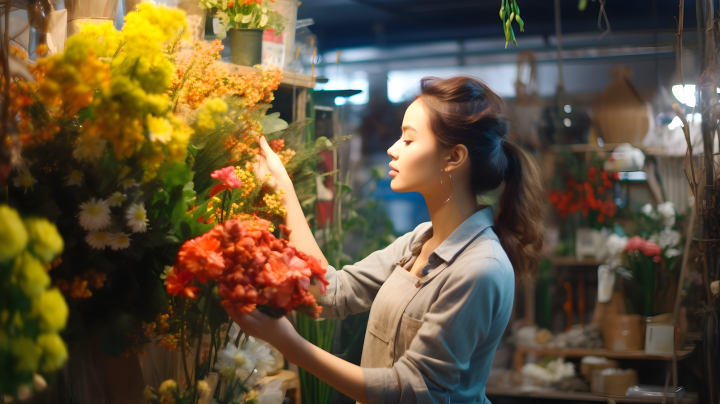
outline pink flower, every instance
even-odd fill
[[[648,241],[644,243],[644,244],[640,249],[644,256],[650,257],[659,256],[661,253],[661,247],[657,244],[653,242],[649,241]]]
[[[238,188],[242,188],[242,182],[235,174],[233,165],[228,167],[215,171],[211,174],[211,178],[223,181],[222,183],[217,185],[211,189],[210,193],[210,197],[214,196],[221,191],[227,189]]]
[[[642,249],[646,242],[647,241],[643,238],[639,236],[635,236],[631,238],[630,238],[627,243],[624,250],[630,252],[631,252]]]

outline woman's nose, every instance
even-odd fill
[[[397,159],[397,147],[399,140],[397,142],[387,150],[387,153],[391,158],[396,159]]]

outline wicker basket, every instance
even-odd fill
[[[593,110],[595,122],[605,143],[629,143],[636,146],[641,145],[643,139],[649,130],[648,107],[643,99],[631,82],[631,71],[628,67],[620,66],[612,69],[613,79],[598,97]]]

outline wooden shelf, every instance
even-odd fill
[[[542,390],[526,391],[521,388],[508,388],[486,387],[486,396],[507,396],[546,399],[582,401],[616,403],[624,402],[625,403],[651,403],[662,402],[662,397],[643,398],[637,397],[609,396],[585,392],[565,392],[552,389]],[[697,395],[693,393],[687,393],[683,399],[679,399],[678,402],[685,404],[697,403]],[[668,398],[666,402],[671,403],[673,398]]]
[[[604,261],[597,260],[593,258],[582,258],[581,260],[577,260],[575,256],[548,256],[544,258],[549,260],[553,265],[558,266],[598,266],[604,263]]]
[[[314,88],[316,81],[315,77],[297,74],[292,72],[283,71],[283,78],[281,82],[281,86],[288,86],[292,87],[293,85],[299,88]],[[230,63],[217,61],[214,63],[228,72],[234,74],[242,75],[255,74],[255,67],[237,65]]]
[[[621,143],[608,143],[601,147],[596,144],[581,144],[559,145],[550,145],[545,150],[556,153],[562,151],[567,151],[573,153],[596,152],[612,152]],[[662,155],[663,151],[661,147],[639,147],[646,155]]]
[[[513,369],[520,372],[525,360],[525,354],[532,353],[540,356],[547,355],[554,355],[560,357],[571,357],[578,358],[588,356],[596,356],[614,359],[639,360],[653,360],[672,361],[672,355],[658,354],[646,354],[643,350],[637,351],[613,351],[605,349],[582,349],[576,348],[556,349],[540,347],[525,347],[521,346],[515,348]],[[695,349],[695,345],[687,345],[684,349],[677,351],[677,360],[683,360],[689,357]]]

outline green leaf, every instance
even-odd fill
[[[279,118],[281,113],[276,112],[269,115],[259,118],[258,120],[262,126],[263,134],[269,134],[281,131],[287,129],[289,125],[285,120]]]

